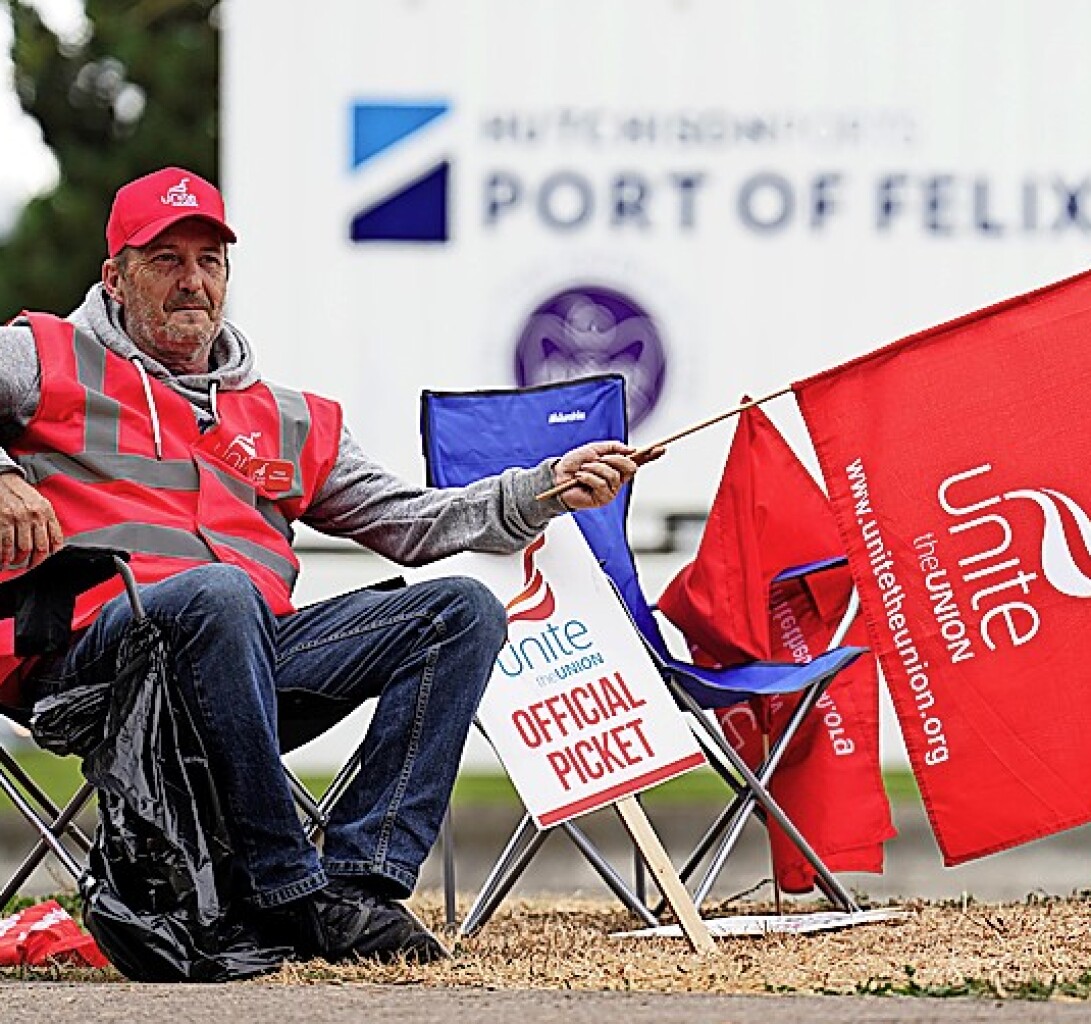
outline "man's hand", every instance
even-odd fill
[[[28,560],[32,567],[63,546],[64,540],[62,529],[50,502],[16,472],[0,473],[0,567],[8,567]]]
[[[559,498],[572,510],[600,507],[609,503],[633,476],[640,465],[658,458],[663,454],[663,449],[655,449],[637,462],[632,457],[636,449],[615,441],[602,441],[581,446],[566,453],[554,466],[554,482],[559,485],[575,480],[578,484],[565,491]]]

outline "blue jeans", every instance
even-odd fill
[[[392,895],[409,895],[439,830],[473,717],[506,633],[505,611],[488,589],[470,578],[452,577],[389,590],[363,589],[310,606],[288,616],[276,617],[245,573],[234,566],[212,563],[139,589],[148,615],[164,630],[172,649],[175,673],[204,741],[249,892],[257,907],[272,907],[322,888],[332,875],[379,881]],[[305,836],[280,762],[280,753],[309,740],[374,696],[378,702],[364,741],[361,771],[333,810],[320,856]],[[113,600],[57,666],[39,680],[39,693],[112,678],[119,641],[132,612],[125,596]]]

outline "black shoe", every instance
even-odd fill
[[[429,963],[450,958],[451,954],[411,911],[398,901],[378,891],[364,881],[355,881],[341,877],[331,881],[327,891],[356,905],[368,914],[369,922],[351,949],[360,958],[389,962],[402,957],[413,963]]]
[[[255,913],[253,922],[262,941],[272,946],[288,946],[302,959],[320,957],[330,962],[338,962],[353,958],[355,945],[367,931],[373,915],[357,902],[326,888],[276,907],[262,909]]]

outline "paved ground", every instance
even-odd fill
[[[310,1024],[350,1024],[390,1022],[421,1024],[472,1020],[474,1024],[554,1024],[562,1020],[603,1024],[830,1024],[905,1024],[985,1022],[1032,1024],[1062,1024],[1088,1020],[1091,1013],[1085,1004],[870,998],[734,997],[608,993],[502,992],[377,987],[365,985],[295,987],[240,984],[226,986],[80,985],[0,983],[3,1020],[17,1024],[126,1024],[156,1020],[201,1024],[252,1021],[289,1022],[305,1020]]]

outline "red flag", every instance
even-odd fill
[[[723,665],[771,658],[772,650],[768,601],[772,580],[783,569],[842,554],[841,543],[825,495],[765,414],[756,405],[740,414],[725,468],[695,559],[674,578],[660,598],[659,607],[691,642]]]
[[[741,415],[720,486],[696,558],[669,585],[658,606],[698,650],[703,661],[724,664],[759,658],[806,663],[826,648],[847,606],[852,581],[843,567],[793,581],[772,582],[784,568],[839,555],[840,540],[826,496],[764,413],[755,406]],[[895,834],[882,781],[878,749],[878,686],[873,660],[864,658],[838,676],[786,749],[771,785],[775,798],[833,871],[882,871],[883,842]],[[774,741],[781,735],[800,698],[790,694],[723,709],[717,714],[726,737],[752,766],[764,758],[764,733]],[[813,888],[813,871],[788,838],[774,826],[771,833],[775,873],[785,891],[805,892]]]
[[[817,451],[865,613],[871,647],[880,658],[921,792],[946,863],[956,864],[1091,820],[1091,788],[1086,738],[1091,730],[1091,669],[1081,641],[1091,626],[1091,524],[1090,431],[1091,375],[1091,275],[1084,274],[923,332],[796,385],[797,396]]]

